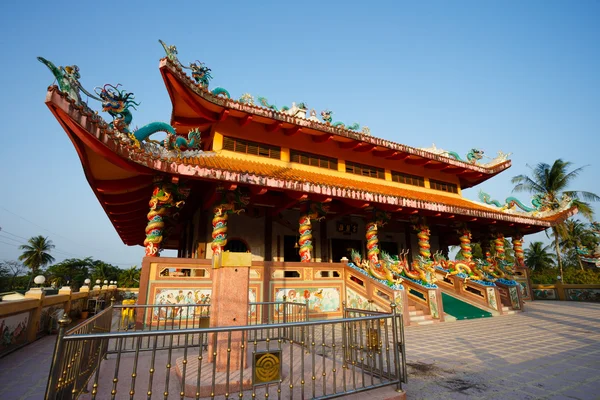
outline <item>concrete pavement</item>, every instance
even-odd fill
[[[424,326],[407,327],[405,333],[410,382],[404,386],[410,399],[600,399],[600,304],[567,302],[535,301],[526,305],[526,311],[520,314],[474,320],[468,320]],[[0,359],[0,399],[12,400],[43,399],[55,336],[48,336]]]

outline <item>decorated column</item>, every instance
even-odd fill
[[[512,240],[513,250],[514,250],[516,263],[518,267],[525,267],[523,245],[523,240],[522,236],[517,234],[513,236]]]
[[[373,216],[371,221],[367,222],[366,227],[367,257],[371,265],[376,265],[379,261],[378,256],[380,251],[378,245],[378,238],[377,234],[378,226],[382,226],[386,224],[389,219],[389,214],[375,209],[373,211]]]
[[[460,253],[465,261],[471,262],[472,258],[471,237],[472,239],[471,231],[465,226],[463,226],[458,229],[458,233],[460,234],[460,249],[461,247]]]
[[[229,214],[234,213],[238,214],[244,211],[244,208],[249,204],[249,198],[241,193],[239,190],[225,192],[223,188],[219,187],[217,189],[219,200],[213,208],[212,231],[212,240],[211,247],[213,254],[212,259],[217,261],[227,243],[227,224]]]
[[[157,181],[149,203],[150,209],[149,213],[147,214],[148,222],[146,229],[146,238],[144,242],[146,256],[158,256],[162,248],[162,244],[164,237],[168,236],[165,226],[169,218],[174,219],[178,218],[178,212],[172,210],[177,210],[183,207],[186,199],[189,194],[189,189],[182,185],[167,182]]]
[[[504,236],[502,233],[498,232],[494,240],[495,248],[495,257],[500,260],[505,260]]]
[[[419,254],[424,260],[428,260],[431,258],[430,243],[429,241],[430,237],[430,232],[429,228],[424,219],[422,219],[413,225],[413,227],[417,232],[418,241],[419,249]]]
[[[327,208],[322,203],[307,201],[303,201],[300,206],[301,215],[299,219],[299,243],[300,249],[299,251],[301,262],[311,262],[313,245],[312,244],[312,227],[311,220],[322,220],[327,212]]]

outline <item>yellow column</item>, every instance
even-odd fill
[[[281,161],[288,162],[290,162],[290,149],[288,148],[283,147],[281,148],[280,157]]]
[[[223,149],[223,135],[217,132],[214,133],[213,144],[213,151],[219,151]]]
[[[339,159],[338,160],[338,171],[341,172],[346,172],[346,167],[345,160]]]

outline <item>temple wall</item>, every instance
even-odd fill
[[[249,302],[274,301],[282,301],[285,294],[288,301],[304,303],[308,300],[310,319],[340,318],[343,313],[343,302],[354,308],[365,308],[382,311],[389,311],[391,302],[397,304],[399,313],[408,306],[405,290],[395,290],[366,276],[364,272],[350,267],[343,263],[331,263],[271,262],[253,261],[250,271]],[[211,303],[213,271],[210,260],[160,257],[145,257],[143,261],[138,304],[196,304],[200,305]],[[145,323],[158,324],[169,319],[168,315],[161,315],[159,309],[155,309],[153,314],[147,316]],[[409,323],[408,314],[405,314],[405,323]],[[251,314],[257,311],[251,308]],[[252,314],[253,320],[257,316]]]

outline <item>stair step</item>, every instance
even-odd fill
[[[419,316],[411,316],[410,319],[411,322],[424,321],[428,320],[432,320],[432,319],[431,315],[421,315]]]
[[[417,325],[426,325],[433,324],[439,321],[433,320],[424,320],[426,321],[421,321],[417,322]]]
[[[422,310],[419,310],[415,311],[409,311],[409,315],[412,316],[417,316],[424,315],[424,312]]]

